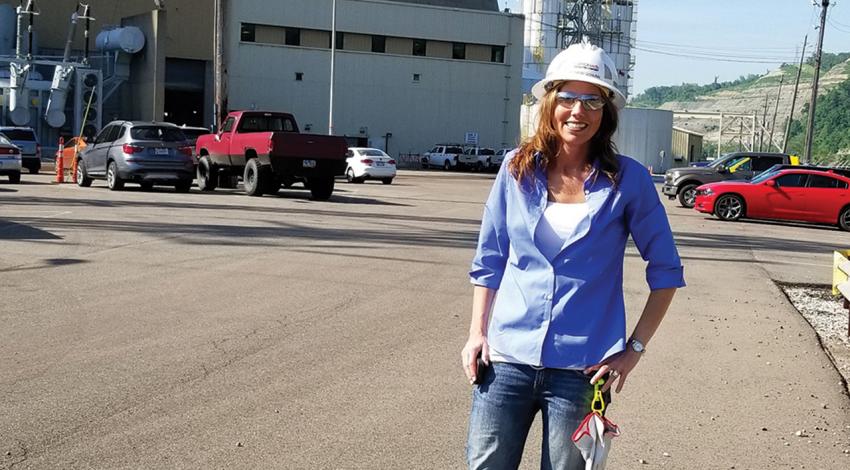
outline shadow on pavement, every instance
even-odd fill
[[[59,240],[62,238],[47,231],[28,225],[4,220],[0,218],[0,240]]]
[[[844,249],[837,242],[833,244],[817,239],[808,240],[800,239],[779,238],[762,236],[725,234],[713,234],[689,232],[675,232],[674,236],[678,247],[685,247],[736,250],[766,250],[785,251],[793,253],[822,253],[839,249]]]
[[[230,225],[197,223],[189,224],[144,221],[143,222],[104,220],[79,220],[58,218],[40,219],[39,224],[48,229],[125,232],[154,235],[159,238],[172,238],[176,243],[235,246],[268,246],[293,247],[293,239],[308,241],[310,246],[315,248],[315,242],[336,242],[331,248],[347,249],[353,244],[375,244],[379,247],[418,246],[441,247],[474,247],[478,237],[478,225],[468,230],[451,230],[408,228],[390,231],[382,224],[373,229],[333,228],[318,225],[302,226],[277,220],[262,221],[265,225]],[[362,218],[362,214],[351,214],[352,217]],[[46,235],[50,232],[40,231]]]
[[[11,272],[32,270],[45,269],[55,267],[65,266],[85,263],[89,262],[88,260],[67,258],[57,258],[55,259],[49,259],[43,260],[43,263],[38,265],[20,266],[0,269],[0,272]]]
[[[373,218],[383,220],[420,221],[436,223],[447,223],[480,226],[480,219],[467,219],[459,218],[418,216],[411,214],[388,214],[357,211],[351,209],[339,210],[318,209],[316,205],[325,203],[314,203],[305,196],[302,202],[314,204],[309,208],[302,209],[287,207],[269,207],[207,203],[151,201],[130,201],[41,197],[30,197],[25,199],[0,197],[0,205],[8,207],[13,205],[26,206],[44,206],[68,208],[73,207],[146,208],[164,208],[214,211],[219,214],[229,211],[242,211],[259,213],[282,214],[299,214],[319,216],[329,216],[362,219]],[[354,201],[358,204],[362,204],[364,199],[345,196],[333,196],[343,198],[347,201]],[[329,207],[324,204],[320,207]],[[215,194],[227,194],[225,193],[211,193]]]

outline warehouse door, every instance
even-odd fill
[[[165,103],[164,101],[165,120],[178,125],[197,126],[203,126],[204,120],[205,74],[206,65],[205,61],[185,59],[166,58]]]

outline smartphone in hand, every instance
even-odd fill
[[[484,376],[486,373],[489,365],[484,362],[481,356],[480,351],[476,359],[476,372],[475,379],[472,384],[478,384],[482,383]]]

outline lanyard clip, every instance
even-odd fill
[[[605,382],[605,380],[600,378],[594,385],[594,395],[593,400],[591,404],[591,410],[601,415],[603,414],[605,408],[605,404],[602,392],[601,387]]]

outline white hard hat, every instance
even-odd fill
[[[581,81],[596,85],[610,91],[611,100],[617,108],[623,108],[625,104],[625,97],[617,85],[618,72],[614,62],[603,49],[588,43],[582,42],[570,46],[558,54],[552,61],[548,67],[544,78],[532,86],[532,94],[539,100],[545,95],[549,82],[566,80]]]

